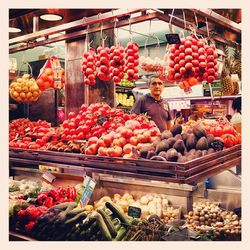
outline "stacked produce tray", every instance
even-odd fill
[[[9,153],[10,161],[34,164],[48,164],[69,165],[92,169],[93,171],[102,172],[119,173],[140,178],[143,178],[168,182],[182,183],[195,185],[202,180],[215,175],[240,163],[241,161],[241,145],[236,145],[234,146],[184,163],[172,162],[155,161],[143,159],[129,159],[110,157],[105,157],[70,153],[22,149],[10,148]]]

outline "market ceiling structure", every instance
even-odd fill
[[[194,29],[199,34],[205,36],[209,33],[211,38],[227,45],[234,46],[241,43],[241,9],[112,9],[24,9],[9,9],[9,26],[20,28],[22,31],[18,33],[10,33],[9,36],[10,53],[12,53],[58,41],[73,39],[85,36],[88,33],[99,32],[101,27],[103,30],[117,28],[149,20],[160,20],[177,26],[189,30]],[[63,18],[58,21],[46,21],[39,18],[43,14],[55,14],[59,15]],[[93,24],[101,24],[98,26]]]

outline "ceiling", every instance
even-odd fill
[[[10,26],[16,26],[22,30],[22,32],[16,33],[9,33],[9,37],[10,39],[14,38],[28,34],[33,33],[33,17],[38,17],[42,14],[48,14],[48,13],[61,15],[64,19],[57,21],[53,22],[49,21],[45,21],[41,19],[38,20],[38,30],[42,30],[77,20],[88,17],[111,11],[111,9],[9,9],[9,20]],[[229,19],[237,23],[241,23],[241,9],[211,9],[216,13]],[[217,33],[218,34],[224,34],[224,31],[227,31],[225,27],[214,22],[209,22],[209,30]],[[190,9],[185,10],[185,17],[188,22],[195,23],[195,17],[194,12]],[[239,42],[240,38],[239,34],[235,35],[232,29],[229,33],[224,35],[229,35],[229,39]],[[197,15],[197,19],[198,23],[206,30],[205,20],[204,16]],[[174,16],[183,19],[183,9],[175,9]],[[172,13],[172,9],[160,9],[166,14]]]

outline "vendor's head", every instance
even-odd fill
[[[232,107],[234,111],[235,112],[239,112],[240,114],[241,110],[241,97],[237,97],[237,98],[233,100]]]
[[[149,84],[148,82],[150,92],[152,96],[156,99],[160,99],[161,94],[164,88],[164,83],[162,79],[159,75],[154,75],[149,78]]]

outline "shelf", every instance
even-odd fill
[[[118,106],[115,108],[120,109],[131,109],[133,107],[131,106],[132,107],[126,106]]]
[[[37,241],[33,238],[29,237],[17,232],[11,231],[9,233],[9,241]]]
[[[213,98],[210,96],[201,96],[197,97],[177,97],[163,98],[169,101],[173,101],[188,100],[210,100]],[[241,97],[241,95],[236,95],[232,96],[216,96],[212,99],[217,100],[226,100],[230,99],[232,100],[238,97]]]
[[[130,91],[132,92],[132,91],[135,86],[129,87],[122,86],[118,85],[116,85],[116,90],[121,90],[125,91],[123,90]]]

